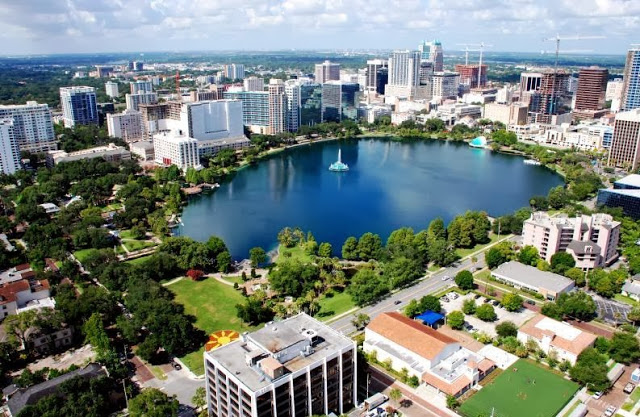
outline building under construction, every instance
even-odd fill
[[[469,64],[455,64],[455,72],[460,73],[460,84],[472,88],[482,87],[486,86],[487,80],[487,71],[488,67],[487,65]],[[478,83],[479,78],[480,78],[480,82]]]
[[[556,116],[569,113],[571,96],[568,93],[568,83],[570,75],[564,71],[558,71],[548,70],[540,73],[540,77],[539,88],[535,91],[528,91],[529,101],[529,123],[555,124],[559,124]]]

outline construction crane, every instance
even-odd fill
[[[468,54],[470,51],[475,52],[479,52],[479,57],[478,80],[478,88],[482,87],[481,86],[481,75],[482,71],[483,53],[485,47],[491,47],[494,45],[489,45],[482,42],[478,44],[458,44],[465,47],[465,65],[468,65]],[[469,47],[475,47],[478,49],[469,49]]]
[[[555,55],[555,59],[554,72],[558,71],[557,70],[559,53],[560,53],[560,42],[567,40],[578,40],[599,39],[603,39],[605,36],[594,35],[596,36],[582,36],[578,35],[574,36],[561,36],[558,34],[554,37],[548,38],[544,38],[543,41],[551,41],[556,43]]]
[[[179,70],[176,71],[175,79],[177,96],[177,100],[181,102],[182,98],[180,87],[180,77]]]

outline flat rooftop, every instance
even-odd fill
[[[616,181],[615,182],[616,185],[621,185],[637,187],[639,190],[640,188],[640,175],[636,174],[632,174],[627,176]]]
[[[523,283],[533,287],[542,288],[553,291],[557,293],[564,291],[568,287],[572,285],[573,281],[560,275],[554,273],[543,271],[531,266],[525,265],[519,262],[511,261],[501,265],[491,274],[498,277],[503,277],[511,281]]]
[[[226,369],[228,373],[234,375],[247,386],[250,390],[255,391],[270,385],[273,381],[256,365],[247,364],[247,357],[255,358],[260,356],[276,358],[278,353],[287,351],[287,348],[297,345],[294,349],[301,348],[291,359],[281,363],[289,372],[293,373],[346,348],[354,346],[354,342],[347,337],[305,314],[302,313],[281,321],[268,323],[264,328],[245,335],[240,339],[204,354]],[[303,347],[307,339],[303,332],[313,331],[316,337],[309,354],[303,355]]]

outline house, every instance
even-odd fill
[[[391,368],[397,371],[407,369],[409,376],[416,376],[437,392],[449,395],[458,396],[469,390],[495,368],[495,363],[479,354],[463,347],[457,340],[396,312],[379,314],[365,329],[364,351],[375,355],[377,360],[381,362],[390,361]]]
[[[572,280],[557,274],[540,270],[534,267],[514,261],[510,261],[501,265],[490,274],[497,280],[513,286],[541,294],[548,300],[555,300],[560,293],[569,292],[576,286]]]
[[[629,297],[638,301],[640,301],[640,282],[634,279],[635,280],[625,282],[622,288],[622,295]]]
[[[30,328],[25,333],[25,337],[31,350],[36,352],[41,355],[46,355],[52,352],[61,350],[73,344],[73,328],[65,326],[59,329],[53,329],[50,331],[46,331],[42,329],[35,328]]]
[[[38,205],[44,209],[46,214],[54,214],[59,212],[60,210],[60,208],[56,205],[52,203],[44,203]]]
[[[568,360],[573,366],[578,357],[585,349],[594,345],[596,339],[595,335],[577,328],[567,323],[558,321],[542,315],[538,315],[522,326],[518,331],[517,339],[525,345],[529,340],[534,340],[547,355],[554,350],[559,361]]]
[[[0,320],[10,315],[17,314],[24,309],[38,308],[43,307],[51,307],[54,305],[52,299],[50,299],[50,286],[48,280],[38,280],[35,273],[31,268],[29,264],[22,264],[5,271],[0,274]]]

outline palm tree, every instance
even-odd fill
[[[389,393],[389,398],[395,402],[399,402],[403,395],[401,390],[397,388],[393,388]]]

